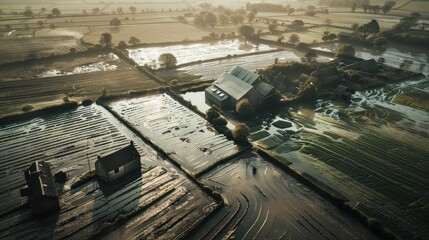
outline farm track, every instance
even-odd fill
[[[110,106],[115,112],[153,142],[159,146],[173,158],[178,161],[181,165],[194,174],[196,174],[219,161],[236,153],[238,149],[232,141],[228,141],[223,135],[214,133],[208,129],[206,120],[199,116],[176,101],[166,94],[144,97],[110,103]]]
[[[64,113],[48,115],[23,122],[1,126],[0,131],[0,181],[1,185],[0,194],[2,201],[0,205],[0,238],[30,239],[36,236],[40,238],[69,239],[77,239],[88,238],[101,230],[102,235],[117,234],[116,231],[125,232],[129,238],[172,238],[177,233],[186,234],[195,223],[195,219],[204,220],[208,213],[214,209],[215,202],[183,175],[176,172],[172,166],[165,162],[160,166],[156,164],[158,156],[151,147],[136,145],[143,162],[140,176],[113,191],[99,185],[97,181],[92,181],[72,190],[65,191],[61,197],[63,204],[59,213],[49,215],[42,219],[34,218],[30,208],[22,206],[27,200],[19,196],[19,189],[25,186],[22,170],[26,169],[34,160],[44,160],[50,162],[53,173],[62,169],[67,171],[71,177],[64,186],[69,186],[77,177],[88,170],[88,159],[93,166],[97,156],[121,148],[129,143],[129,139],[120,131],[115,120],[103,109],[97,106],[88,106]],[[104,224],[131,213],[133,218],[127,219],[113,231],[103,233]]]

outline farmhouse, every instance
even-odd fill
[[[134,145],[132,140],[129,145],[117,151],[108,154],[104,156],[99,156],[95,164],[96,171],[96,175],[106,182],[112,182],[120,178],[128,173],[132,172],[140,168],[141,165],[140,160],[140,155]]]
[[[54,211],[60,208],[59,196],[56,190],[53,178],[49,164],[43,161],[36,161],[31,164],[29,168],[24,172],[26,181],[28,187],[20,190],[21,196],[28,196],[30,202],[33,209],[34,215],[39,215],[48,212]]]
[[[255,108],[259,106],[271,95],[275,92],[274,87],[260,79],[262,78],[257,74],[238,66],[230,73],[225,73],[210,86],[205,90],[206,102],[222,107],[230,107],[234,108],[239,101],[246,98]]]

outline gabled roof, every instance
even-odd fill
[[[42,196],[46,196],[57,197],[58,195],[55,186],[53,178],[49,164],[43,161],[36,161],[31,164],[29,168],[25,172],[25,176],[28,187],[24,192],[33,200],[39,200]]]
[[[253,87],[253,86],[248,83],[243,81],[236,77],[228,73],[224,73],[218,80],[214,82],[214,85],[221,90],[229,95],[233,98],[237,100],[239,100],[250,91]]]
[[[239,66],[238,66],[231,71],[231,75],[232,75],[251,85],[253,85],[256,80],[260,77],[259,75],[250,71]]]
[[[140,155],[134,145],[132,141],[131,141],[129,145],[119,150],[110,153],[104,156],[99,156],[97,162],[98,160],[105,171],[109,172],[123,166],[128,163],[136,160],[140,160]]]
[[[219,101],[223,101],[229,98],[227,97],[230,97],[221,90],[215,86],[213,85],[212,85],[205,89],[206,94],[212,95],[211,96]]]
[[[274,87],[264,82],[261,82],[259,83],[255,86],[255,88],[262,96],[268,96],[270,93],[274,88]]]

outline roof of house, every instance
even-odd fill
[[[255,88],[260,94],[264,96],[268,96],[274,88],[274,87],[269,84],[268,84],[264,82],[259,82],[255,87]]]
[[[31,199],[35,200],[39,199],[43,196],[49,196],[56,197],[58,196],[49,164],[43,161],[36,161],[31,164],[29,168],[25,172],[25,177],[27,182],[28,188],[28,194]]]
[[[231,71],[231,75],[232,75],[251,85],[253,85],[256,80],[259,79],[260,76],[257,74],[250,71],[239,66],[238,66]]]
[[[99,156],[97,161],[99,161],[105,171],[109,172],[137,159],[140,160],[140,155],[136,148],[135,147],[132,141],[131,141],[129,145],[123,148],[116,151],[110,153],[104,156]]]
[[[246,82],[228,73],[224,73],[218,80],[214,82],[214,86],[215,86],[232,97],[233,98],[237,100],[239,100],[250,91],[253,87],[253,86]]]
[[[206,94],[210,94],[211,96],[219,101],[223,101],[229,98],[227,97],[230,97],[221,90],[215,86],[213,85],[212,85],[205,89]]]

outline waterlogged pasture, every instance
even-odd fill
[[[57,239],[65,238],[72,239],[90,238],[96,234],[103,237],[108,233],[114,236],[120,234],[126,238],[169,239],[186,235],[195,224],[203,220],[216,206],[214,200],[205,194],[182,173],[156,153],[156,151],[137,138],[105,110],[97,106],[90,106],[54,115],[46,115],[30,120],[0,126],[0,181],[1,185],[0,192],[0,238],[11,239],[32,239],[36,236],[42,239],[50,238]],[[61,193],[62,207],[59,212],[39,218],[33,216],[31,208],[24,206],[26,199],[19,196],[19,190],[26,185],[23,172],[35,159],[50,162],[53,173],[63,170],[69,174],[69,179],[63,184],[57,184],[57,188]],[[93,171],[97,155],[119,149],[129,144],[130,138],[134,141],[142,159],[141,174],[136,175],[132,180],[117,186],[104,186],[96,180],[84,184],[79,187],[70,189],[71,184],[82,174],[89,170],[89,163]],[[129,216],[117,224],[117,231],[109,232],[104,230],[107,224],[124,215]]]
[[[283,51],[279,52],[266,53],[255,55],[228,59],[203,63],[172,70],[168,70],[159,72],[160,76],[166,79],[179,79],[182,74],[191,74],[196,76],[198,80],[212,80],[216,79],[221,76],[224,72],[231,71],[237,66],[240,66],[247,69],[251,71],[261,68],[274,63],[275,59],[277,58],[279,62],[294,61],[300,61],[300,59],[295,53],[288,51]]]
[[[109,106],[122,118],[161,148],[171,157],[192,173],[196,174],[206,169],[215,164],[219,161],[236,153],[238,148],[233,141],[227,140],[224,135],[216,133],[209,129],[207,121],[192,111],[183,106],[166,94],[155,95],[113,102]]]
[[[249,153],[217,168],[201,177],[201,181],[223,194],[229,204],[213,216],[210,221],[206,222],[199,227],[197,232],[189,237],[195,239],[215,239],[228,236],[238,239],[377,239],[370,232],[345,213],[335,207],[282,171],[256,154]]]
[[[427,194],[429,187],[429,178],[426,173],[429,169],[429,152],[427,146],[429,138],[429,113],[392,102],[395,96],[419,89],[426,89],[429,81],[426,77],[412,81],[389,85],[383,88],[356,92],[350,105],[321,100],[314,106],[303,107],[289,111],[285,110],[272,116],[267,117],[259,127],[254,127],[252,135],[256,144],[275,152],[292,163],[290,167],[300,172],[305,172],[339,192],[356,204],[361,211],[384,222],[387,226],[405,239],[428,236],[427,225],[427,213],[424,208],[428,205]],[[292,124],[285,132],[280,131],[274,124],[281,119]],[[292,129],[296,126],[298,131],[287,131]]]
[[[147,64],[156,68],[160,66],[158,59],[161,54],[166,53],[171,53],[176,57],[178,65],[193,62],[207,60],[209,59],[225,57],[231,55],[242,54],[273,50],[270,46],[262,44],[256,45],[249,42],[246,43],[239,40],[225,40],[212,43],[200,43],[177,45],[172,45],[157,47],[138,48],[134,49],[132,48],[128,49],[130,59],[131,58],[141,66]]]

